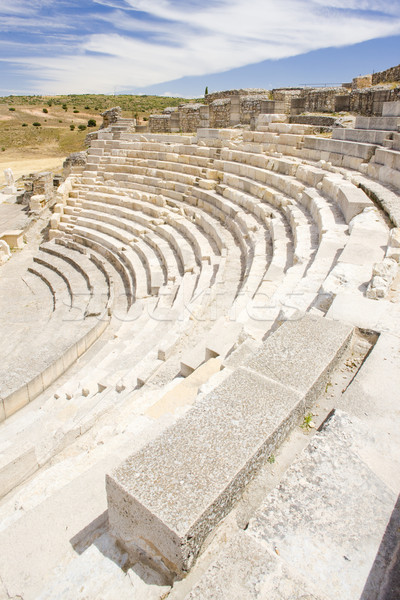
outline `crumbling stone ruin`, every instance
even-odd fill
[[[269,90],[257,89],[242,89],[211,93],[205,97],[205,104],[182,104],[176,109],[168,108],[164,110],[162,115],[151,115],[149,121],[149,130],[153,133],[165,133],[192,132],[201,127],[226,128],[238,125],[251,125],[258,115],[268,113],[299,115],[303,113],[335,113],[344,111],[367,116],[378,116],[382,114],[383,103],[400,100],[400,86],[380,86],[376,84],[396,81],[400,81],[399,66],[383,72],[353,79],[351,84],[344,84],[340,87],[308,88],[286,88]]]
[[[134,132],[121,117],[96,133],[84,157],[69,160],[67,179],[57,188],[48,241],[37,242],[39,232],[0,267],[0,329],[3,341],[1,380],[0,542],[3,552],[0,567],[0,591],[4,597],[51,599],[205,599],[381,600],[395,589],[400,546],[398,535],[400,384],[400,101],[383,102],[379,116],[355,115],[349,126],[335,126],[336,115],[319,115],[317,124],[303,115],[272,112],[271,101],[287,108],[309,96],[301,90],[271,98],[269,92],[237,90],[209,96],[206,103],[167,111],[162,118],[197,130],[183,133]],[[334,104],[337,90],[312,93],[309,102]]]

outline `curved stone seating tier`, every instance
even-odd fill
[[[128,197],[113,198],[108,195],[106,197],[98,192],[96,196],[89,194],[88,199],[84,201],[84,207],[90,207],[90,199],[94,198],[99,201],[107,202],[108,206],[116,204],[123,207],[122,209],[116,208],[116,214],[121,215],[133,221],[137,221],[142,222],[145,228],[137,231],[137,235],[141,235],[150,230],[156,231],[158,225],[162,225],[168,222],[173,224],[179,231],[178,236],[183,235],[194,249],[196,263],[200,265],[202,260],[210,260],[211,256],[214,252],[210,245],[208,237],[203,231],[186,219],[180,218],[179,214],[173,214],[169,207],[164,204],[160,206],[138,199],[131,199]],[[178,254],[182,258],[184,254],[188,256],[191,252],[187,245],[187,241],[180,240]],[[186,264],[181,261],[182,269],[190,270],[192,268],[190,263]],[[176,245],[176,241],[169,241],[172,246]],[[107,207],[103,210],[107,211]]]
[[[185,180],[177,181],[173,170],[182,167],[167,159],[159,146],[150,144],[144,151],[145,143],[133,153],[140,163],[144,163],[145,152],[150,153],[151,160],[161,159],[159,164],[168,168],[156,171],[159,181],[143,176],[139,183],[130,183],[131,189],[139,188],[143,191],[168,193],[177,200],[183,198],[190,203],[193,196],[200,199],[201,204],[208,200],[215,215],[215,206],[220,211],[217,216],[221,219],[223,213],[237,216],[235,203],[243,207],[244,197],[234,196],[239,192],[255,199],[244,207],[266,223],[266,214],[260,214],[257,198],[267,199],[282,210],[291,225],[293,242],[297,247],[291,255],[291,249],[286,248],[295,262],[306,262],[305,269],[295,268],[290,277],[295,282],[295,270],[308,276],[308,282],[298,283],[298,294],[304,296],[303,303],[312,304],[312,294],[318,292],[318,284],[322,284],[344,246],[343,227],[331,235],[329,240],[325,234],[323,248],[316,253],[318,242],[332,225],[332,220],[339,216],[332,216],[332,203],[316,193],[306,193],[306,184],[311,182],[317,185],[326,178],[327,172],[322,169],[300,164],[294,160],[284,159],[253,153],[254,145],[244,151],[220,148],[206,148],[207,155],[213,149],[213,179],[216,171],[223,173],[223,184],[204,189],[198,181],[195,186]],[[250,247],[244,244],[243,238],[249,235],[249,214],[243,219],[238,218],[239,229],[234,224],[236,238],[246,259],[246,267],[241,276],[245,290],[254,251],[254,235]],[[268,287],[270,276],[266,274],[270,260],[262,259],[262,253],[256,250],[260,265],[255,262],[253,268],[249,296],[250,300],[266,277],[268,283],[262,286],[264,290]],[[117,182],[121,184],[130,178],[136,167],[129,163],[128,156],[101,156],[103,171],[108,160],[112,163],[108,176],[114,177],[113,172],[124,171],[126,178]],[[326,184],[324,190],[336,200],[339,188]],[[348,222],[352,216],[345,199],[340,203]],[[316,222],[319,232],[317,237],[315,226],[310,219],[309,209],[312,215],[317,215]],[[173,182],[176,187],[182,186],[182,192],[164,188]],[[121,148],[112,148],[111,153],[129,153]],[[144,165],[141,172],[153,175],[154,171],[146,170],[149,165]],[[314,258],[320,263],[311,269]],[[291,258],[287,258],[284,266],[289,267]],[[304,290],[308,290],[308,298],[306,302]],[[185,197],[184,188],[191,193]],[[225,197],[222,203],[219,198],[221,194]],[[246,303],[242,296],[242,309]],[[115,165],[114,160],[124,163]],[[166,182],[160,179],[165,174]],[[349,184],[353,193],[356,189]],[[183,149],[187,153],[189,145]],[[248,135],[253,132],[244,132]]]
[[[90,310],[90,293],[87,289],[83,298],[80,294],[81,287],[77,288],[72,280],[67,278],[67,270],[63,270],[62,278],[55,264],[39,258],[23,277],[23,287],[14,282],[13,287],[19,294],[3,313],[3,319],[7,318],[9,325],[13,327],[12,344],[3,357],[1,368],[1,419],[7,418],[34,399],[73,364],[98,338],[109,324],[109,301],[106,297],[101,305],[97,305],[96,312]],[[50,317],[43,318],[40,311],[36,311],[29,317],[28,305],[33,301],[48,303],[52,309]],[[41,281],[39,288],[33,280]],[[50,304],[48,290],[52,291]],[[32,298],[32,293],[37,294],[37,298]],[[2,331],[6,332],[6,328],[2,326]],[[24,315],[22,322],[20,315]]]

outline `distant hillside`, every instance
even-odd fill
[[[188,99],[153,96],[117,95],[119,96],[83,94],[85,95],[45,96],[14,96],[0,97],[0,147],[1,159],[18,155],[61,156],[84,149],[84,140],[90,125],[97,129],[102,123],[101,112],[114,106],[121,106],[124,117],[135,118],[139,121],[146,121],[151,113],[161,113],[165,107],[178,105],[183,102],[190,102]]]

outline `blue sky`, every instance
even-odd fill
[[[113,0],[0,0],[0,95],[16,94],[111,93],[156,93],[162,95],[200,96],[206,84],[212,90],[246,87],[270,88],[291,85],[326,83],[338,83],[350,80],[354,76],[384,69],[400,63],[400,0]]]

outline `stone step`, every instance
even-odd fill
[[[122,544],[130,551],[137,546],[157,564],[180,578],[189,570],[196,558],[206,537],[229,511],[261,464],[274,450],[323,388],[331,371],[350,341],[353,328],[322,318],[307,316],[300,320],[284,323],[265,343],[259,353],[242,367],[236,370],[171,428],[140,452],[131,456],[107,477],[108,510],[110,526]]]
[[[350,141],[371,144],[383,145],[386,139],[391,139],[393,135],[393,131],[387,130],[375,130],[361,129],[341,128],[337,128],[332,131],[332,139]]]
[[[362,159],[365,161],[369,161],[375,152],[376,145],[350,141],[345,141],[333,139],[305,136],[304,148],[318,151],[322,153],[333,153],[351,156]]]
[[[373,117],[357,116],[356,118],[355,127],[356,129],[379,130],[394,131],[398,132],[400,125],[400,117],[396,116]]]
[[[284,476],[279,485],[266,498],[244,532],[239,532],[212,564],[200,581],[187,596],[186,600],[196,600],[208,598],[240,600],[268,598],[298,599],[307,597],[317,600],[350,600],[376,597],[372,590],[378,591],[382,583],[382,571],[372,579],[369,575],[396,502],[397,496],[379,473],[376,466],[380,444],[374,438],[374,433],[355,417],[338,410],[330,417]]]

